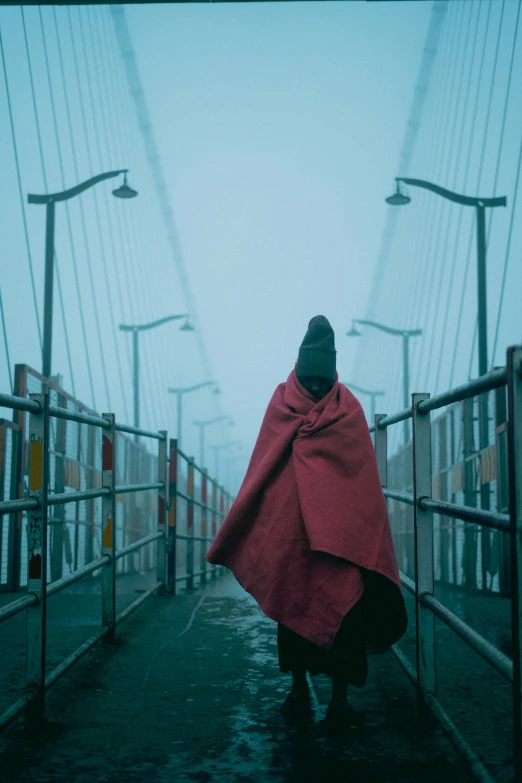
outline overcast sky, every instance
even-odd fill
[[[383,200],[393,189],[432,11],[432,3],[296,2],[285,4],[216,4],[127,6],[126,14],[201,330],[215,380],[224,392],[218,399],[204,389],[184,401],[184,447],[198,457],[197,431],[190,421],[227,413],[235,418],[234,430],[218,425],[207,432],[209,445],[237,439],[249,454],[272,391],[291,372],[310,317],[323,313],[335,329],[339,379],[388,389],[390,411],[401,406],[400,346],[388,338],[357,341],[344,336],[352,317],[370,316],[394,326],[412,327],[413,274],[421,259],[413,251],[416,227],[440,206],[416,194],[400,224],[399,239],[391,249],[378,296],[370,297],[389,207]],[[167,237],[108,8],[81,11],[74,7],[24,10],[49,192],[63,189],[49,87],[53,87],[66,187],[108,168],[128,167],[138,199],[117,203],[104,183],[69,205],[95,398],[93,402],[65,207],[57,209],[57,258],[62,282],[76,396],[101,412],[110,406],[121,420],[133,416],[129,335],[114,333],[113,324],[145,321],[188,310]],[[478,137],[473,179],[465,183],[465,143],[460,152],[447,127],[446,180],[429,140],[436,123],[454,110],[438,97],[449,62],[461,52],[463,74],[478,72],[470,55],[474,35],[477,59],[484,44],[485,70],[479,104],[486,107],[498,30],[505,37],[496,70],[496,120],[490,124],[483,185],[492,188],[517,1],[508,0],[500,31],[502,1],[476,3],[454,2],[444,21],[432,71],[417,147],[409,174],[474,193],[480,148],[477,131],[466,125],[470,140]],[[0,140],[4,154],[1,194],[2,290],[11,363],[24,362],[39,370],[41,361],[4,81],[0,85]],[[174,323],[142,336],[142,425],[176,432],[174,400],[165,389],[208,380],[194,334],[179,331]],[[0,19],[24,192],[45,192],[20,8],[0,8]],[[44,207],[26,206],[28,236],[41,319],[43,306]],[[510,108],[505,156],[497,184],[497,194],[513,197],[520,130],[520,108]],[[73,391],[59,300],[56,293],[53,371],[63,373],[65,389]],[[499,341],[501,348],[520,339],[515,294],[518,278],[509,278],[505,308],[511,312]],[[499,238],[496,280],[500,279],[509,228],[509,209],[493,224]],[[473,333],[474,277],[470,277],[465,342],[468,355]],[[462,276],[451,280],[448,266],[442,291],[443,305],[453,289],[458,300]],[[473,81],[468,108],[454,95],[464,120],[473,115]],[[7,361],[2,347],[0,366],[2,389],[8,390]],[[521,62],[518,50],[511,90],[520,89]],[[45,33],[51,80],[46,71],[41,22]],[[451,257],[452,243],[438,250],[439,258]],[[468,65],[464,48],[467,29],[471,29]],[[485,108],[480,108],[476,127],[483,131]],[[453,380],[467,379],[468,358],[462,371]],[[439,386],[449,383],[450,369],[440,376]],[[492,322],[500,286],[493,289]],[[450,324],[457,322],[457,303],[450,313]],[[460,229],[466,243],[471,221]],[[460,64],[455,58],[452,72],[457,80]],[[452,79],[443,82],[452,96]],[[106,385],[100,347],[106,360]]]

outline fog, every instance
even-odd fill
[[[145,145],[110,7],[1,7],[4,74],[0,88],[2,294],[6,339],[0,352],[1,391],[10,392],[10,367],[23,362],[41,372],[39,330],[43,315],[45,208],[27,203],[27,194],[60,191],[103,171],[126,168],[139,197],[126,201],[111,197],[121,178],[102,183],[56,209],[56,265],[52,373],[63,375],[63,388],[97,411],[113,411],[118,419],[132,424],[132,336],[117,329],[119,324],[140,324],[189,311],[195,332],[180,331],[181,319],[141,334],[141,425],[177,434],[175,398],[166,390],[215,380],[222,395],[203,389],[184,397],[183,449],[199,459],[197,421],[231,415],[235,426],[223,422],[207,428],[207,446],[236,441],[226,456],[238,458],[227,477],[235,489],[274,388],[291,373],[310,317],[322,313],[335,329],[339,379],[387,392],[379,406],[389,413],[402,408],[402,347],[398,339],[366,327],[358,339],[346,337],[353,318],[367,318],[397,328],[423,328],[423,336],[411,340],[411,391],[440,391],[476,375],[476,249],[472,209],[455,205],[425,190],[409,187],[411,203],[401,208],[386,205],[397,175],[420,178],[468,195],[507,195],[508,205],[488,212],[488,293],[489,365],[504,364],[506,346],[521,340],[518,297],[522,286],[520,221],[513,220],[520,164],[522,45],[517,39],[520,4],[514,0],[438,3],[439,25],[435,36],[432,2],[145,5],[124,7],[150,120],[166,188],[159,195],[152,169],[154,150]],[[171,206],[177,233],[170,241],[163,213]],[[213,471],[210,447],[205,461]],[[360,397],[369,416],[368,397]]]

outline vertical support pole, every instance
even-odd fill
[[[509,347],[507,354],[508,407],[508,461],[511,558],[512,596],[511,600],[512,614],[513,693],[515,780],[522,780],[522,581],[521,577],[522,563],[522,347]]]
[[[110,629],[108,640],[114,640],[116,611],[115,598],[116,593],[115,584],[115,574],[116,570],[115,553],[116,503],[115,485],[116,481],[116,445],[115,418],[114,414],[103,414],[103,418],[109,419],[111,427],[102,431],[102,486],[110,490],[110,494],[102,498],[102,555],[109,555],[110,562],[102,566],[102,624]]]
[[[477,507],[475,459],[474,416],[474,401],[473,398],[462,401],[463,422],[464,460],[464,489],[465,505],[471,507]],[[464,535],[463,566],[465,583],[466,587],[473,589],[477,587],[476,570],[477,547],[476,536],[476,524],[464,522]]]
[[[187,590],[192,590],[194,587],[194,499],[194,458],[192,457],[188,461],[187,476],[187,494],[188,498],[187,505],[187,549],[186,553],[187,559],[186,565],[187,581]]]
[[[425,719],[429,712],[424,700],[425,693],[436,694],[435,648],[435,618],[432,612],[423,605],[423,596],[434,594],[433,543],[433,515],[431,511],[422,509],[420,503],[423,499],[432,497],[431,425],[431,414],[421,414],[418,410],[418,403],[429,398],[429,394],[412,394],[413,454],[415,557],[416,625],[417,691],[418,716],[421,720]]]
[[[478,373],[480,377],[488,372],[487,320],[487,280],[486,257],[486,239],[485,208],[483,204],[479,203],[477,207],[477,286],[478,306],[477,310],[478,316]]]
[[[206,584],[207,580],[207,565],[206,556],[208,541],[208,471],[203,469],[201,480],[201,530],[200,557],[201,585]]]
[[[139,333],[137,329],[133,329],[133,354],[134,376],[133,380],[134,392],[134,426],[139,429],[140,423],[140,412],[139,389]],[[135,441],[139,442],[139,436],[135,433]]]
[[[39,404],[40,412],[30,414],[29,449],[30,453],[29,492],[38,502],[38,508],[28,511],[28,593],[33,593],[39,598],[38,603],[27,608],[26,613],[26,691],[33,694],[34,698],[26,707],[25,717],[29,728],[36,728],[43,723],[45,710],[46,613],[47,555],[47,530],[49,467],[49,410],[48,394],[30,394],[31,399]]]
[[[162,535],[157,541],[157,581],[163,585],[163,592],[165,592],[166,584],[166,541],[167,519],[168,477],[167,452],[167,431],[159,431],[163,438],[159,441],[158,450],[158,481],[164,483],[158,492],[158,530]]]
[[[409,338],[408,334],[403,334],[403,398],[404,408],[409,407]],[[409,420],[406,418],[403,422],[403,428],[404,446],[409,442]]]
[[[375,430],[374,434],[375,436],[375,450],[377,463],[382,487],[387,487],[387,469],[388,465],[387,460],[387,427],[379,428],[379,423],[381,419],[385,418],[387,414],[376,414],[373,418]]]
[[[217,497],[217,484],[215,480],[212,480],[211,515],[212,522],[211,523],[211,537],[213,541],[217,534],[217,512],[218,504]],[[211,570],[212,578],[215,579],[217,578],[217,567],[214,563]]]
[[[53,306],[54,268],[54,244],[55,222],[55,201],[49,200],[46,206],[46,235],[45,258],[44,305],[43,344],[42,358],[43,362],[42,376],[49,379],[51,375],[52,353]]]
[[[169,485],[168,500],[169,504],[168,521],[167,556],[167,587],[168,593],[174,595],[177,587],[176,576],[177,544],[177,531],[176,526],[177,522],[178,500],[177,482],[178,478],[178,449],[179,441],[175,439],[171,439],[169,449],[170,454],[169,471]]]
[[[87,524],[85,534],[85,556],[86,562],[91,562],[94,558],[94,547],[93,547],[95,531],[95,500],[88,500],[86,503],[86,518]],[[95,473],[95,444],[97,428],[91,426],[87,428],[87,489],[93,489],[95,485],[94,479]]]
[[[220,529],[223,523],[225,515],[225,505],[224,490],[222,486],[218,485],[219,495],[219,511],[218,530]],[[224,572],[224,568],[221,566],[219,566],[218,574],[221,578]]]
[[[496,452],[497,462],[496,466],[497,480],[497,511],[504,514],[509,513],[508,480],[507,409],[507,390],[504,386],[495,390]],[[510,533],[499,532],[499,581],[500,595],[504,597],[511,597],[511,570]]]
[[[204,450],[205,452],[204,445],[205,447],[204,440],[204,425],[200,423],[200,464],[202,468],[205,467],[205,455]]]
[[[61,505],[54,507],[51,513],[51,534],[50,538],[51,554],[50,560],[51,574],[51,581],[56,581],[63,577],[63,544],[65,520],[65,507]],[[62,419],[55,419],[56,430],[54,463],[55,467],[54,474],[54,484],[53,489],[54,493],[60,494],[65,491],[64,479],[66,452],[66,433],[68,422]],[[58,394],[58,407],[67,407],[67,399],[62,395]]]
[[[182,391],[178,391],[177,394],[177,438],[178,448],[181,448],[182,440]]]

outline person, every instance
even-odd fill
[[[288,718],[297,718],[308,713],[310,702],[307,675],[324,674],[332,678],[332,698],[325,717],[337,725],[360,726],[364,721],[348,701],[348,685],[363,687],[367,680],[367,647],[383,653],[403,635],[408,624],[385,500],[380,482],[374,449],[362,408],[350,390],[338,382],[334,333],[329,321],[321,314],[311,319],[294,368],[286,382],[278,385],[268,406],[243,483],[225,521],[206,555],[208,562],[228,567],[245,590],[255,598],[265,615],[277,622],[279,671],[292,674],[293,685],[280,710]]]

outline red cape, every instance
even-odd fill
[[[353,394],[336,380],[332,390],[317,402],[298,381],[294,370],[286,382],[278,386],[268,406],[243,484],[206,557],[208,562],[229,567],[246,591],[254,597],[266,615],[326,650],[330,648],[345,615],[359,599],[363,597],[366,637],[376,648],[384,650],[400,638],[406,629],[407,620],[385,499],[382,490],[373,446],[362,408]]]

